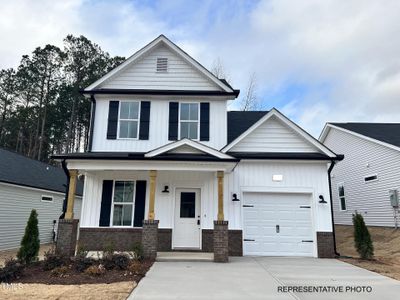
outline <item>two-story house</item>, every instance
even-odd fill
[[[227,112],[227,102],[238,97],[239,91],[234,89],[223,79],[219,79],[162,34],[129,58],[122,64],[82,91],[92,102],[90,145],[87,152],[62,154],[54,156],[70,170],[70,191],[66,219],[73,219],[72,206],[76,173],[83,174],[85,179],[82,210],[79,227],[79,245],[88,250],[101,250],[111,242],[118,250],[128,250],[136,243],[140,243],[148,257],[156,257],[156,252],[186,249],[213,252],[215,261],[227,261],[229,255],[262,255],[332,257],[334,249],[328,170],[341,157],[331,151],[275,109],[265,112]]]

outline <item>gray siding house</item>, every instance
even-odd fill
[[[40,239],[41,243],[48,243],[52,241],[53,235],[53,220],[57,221],[62,212],[67,180],[67,176],[61,168],[57,168],[10,151],[0,149],[0,251],[10,249],[18,248],[23,235],[28,218],[32,209],[36,209],[38,213]],[[79,219],[81,208],[82,184],[78,184],[77,199],[75,203],[76,215]],[[57,230],[57,223],[54,228]]]
[[[344,160],[337,163],[331,175],[334,216],[335,224],[352,225],[352,214],[356,211],[362,214],[368,226],[384,226],[393,227],[400,223],[398,206],[393,208],[389,195],[395,191],[399,192],[400,188],[400,124],[396,123],[327,123],[320,136],[320,141],[333,151],[344,154]]]

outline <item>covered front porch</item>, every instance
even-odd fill
[[[142,247],[146,257],[155,259],[158,251],[198,251],[214,253],[214,261],[227,262],[229,255],[242,255],[242,230],[228,230],[227,206],[230,201],[226,195],[226,175],[232,171],[238,162],[233,160],[224,161],[216,160],[212,161],[184,160],[166,161],[148,160],[144,161],[134,160],[108,160],[68,159],[67,164],[70,175],[69,195],[66,216],[67,222],[74,219],[73,207],[75,182],[78,174],[83,174],[85,179],[82,209],[80,219],[78,245],[88,251],[101,251],[110,247],[118,251],[129,251],[138,246]]]

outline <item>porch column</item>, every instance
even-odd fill
[[[156,183],[157,171],[152,169],[149,173],[150,188],[149,203],[148,219],[143,221],[142,240],[142,245],[145,258],[151,259],[155,259],[157,255],[158,241],[158,227],[159,221],[154,219],[155,217],[154,209],[155,207],[155,201]]]
[[[155,170],[151,170],[149,175],[150,179],[150,186],[149,205],[148,220],[154,220],[155,216],[154,211],[155,203],[155,199],[156,183],[157,171]]]
[[[67,210],[65,215],[65,219],[72,220],[74,216],[73,207],[74,209],[74,204],[76,189],[76,184],[77,180],[78,170],[74,169],[70,169],[72,170],[69,170],[70,177],[69,182],[69,186],[67,204]]]
[[[224,187],[224,171],[217,171],[218,189],[218,212],[217,219],[214,223],[213,239],[214,245],[214,262],[228,262],[228,251],[229,247],[228,242],[228,221],[224,221],[224,209],[223,205]]]
[[[218,185],[218,221],[223,221],[224,219],[224,209],[223,205],[224,189],[224,171],[217,171]]]

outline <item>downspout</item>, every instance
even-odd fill
[[[60,219],[64,219],[66,211],[68,198],[69,189],[70,175],[68,169],[66,165],[66,162],[64,158],[62,161],[62,167],[67,177],[67,184],[65,185],[66,187],[65,198],[63,202],[62,213],[59,218]]]
[[[330,196],[331,214],[332,230],[333,236],[334,252],[336,256],[340,256],[340,253],[337,252],[336,242],[336,238],[334,222],[333,202],[332,190],[331,177],[331,173],[335,165],[335,161],[333,160],[332,159],[331,164],[328,170],[328,176],[329,192]]]
[[[91,96],[91,115],[89,132],[89,136],[88,147],[87,151],[90,152],[92,151],[93,137],[94,126],[96,107],[96,100],[93,94]]]

